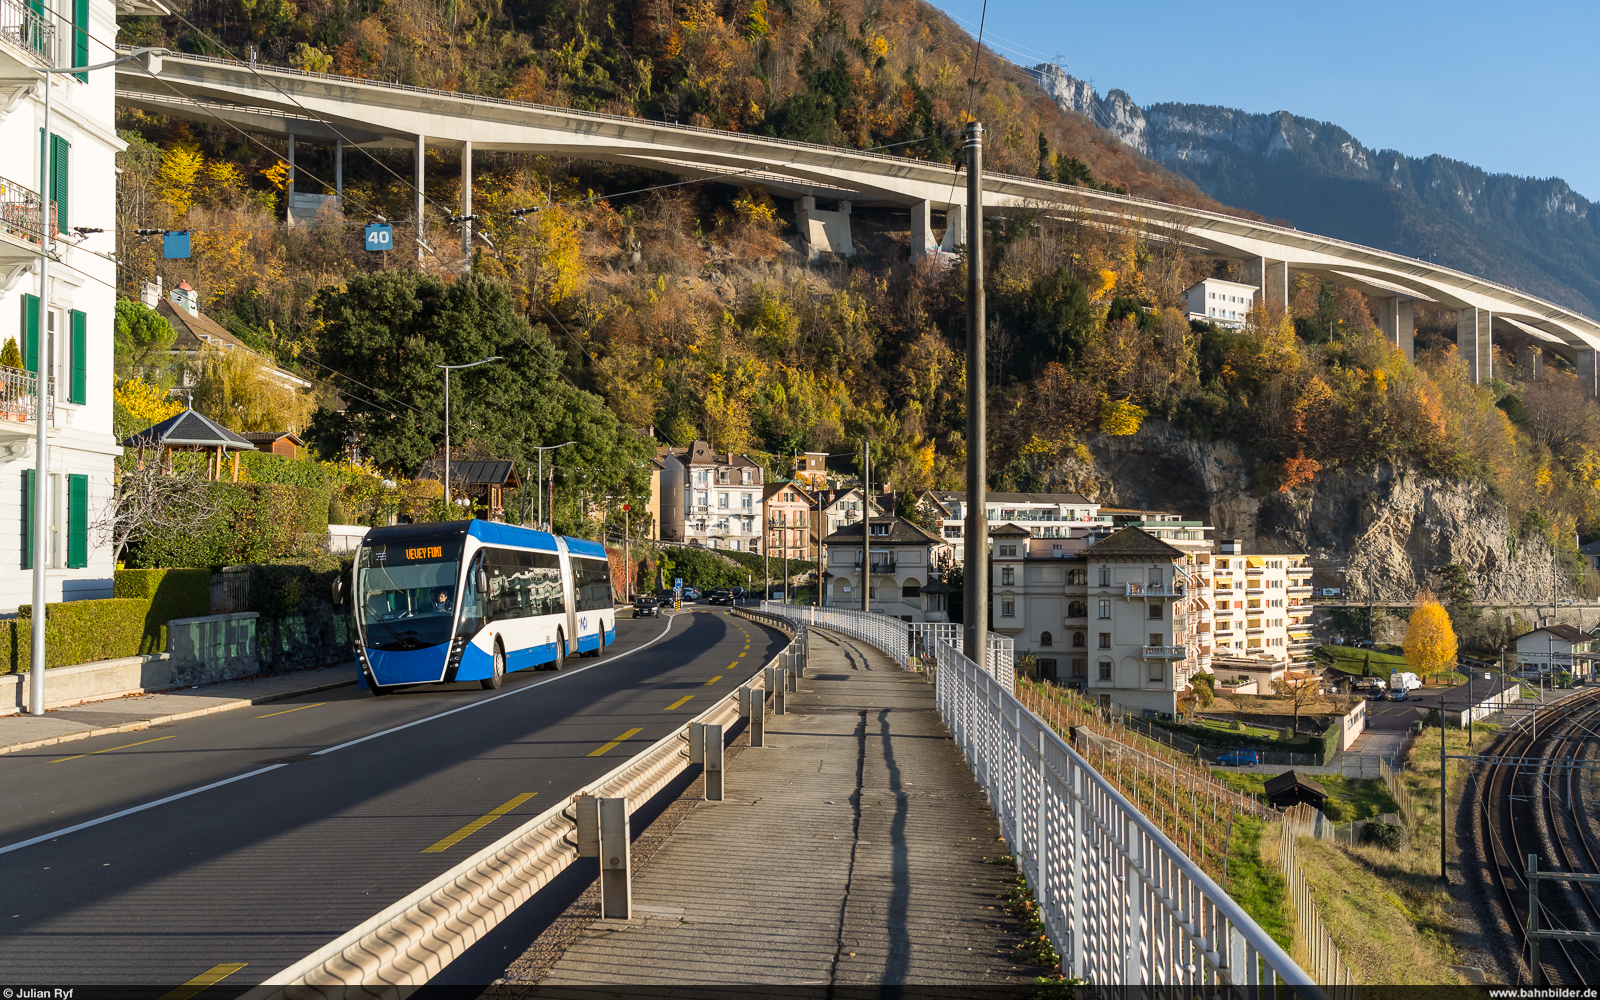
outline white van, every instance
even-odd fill
[[[1423,687],[1422,683],[1415,673],[1409,672],[1396,672],[1391,675],[1390,682],[1390,689],[1410,691]]]

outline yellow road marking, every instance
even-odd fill
[[[522,793],[423,850],[421,853],[436,853],[444,851],[522,804],[538,793]]]
[[[158,1000],[187,1000],[230,975],[245,967],[247,962],[219,964],[161,996]]]
[[[728,669],[735,669],[738,665],[736,661],[730,663]]]
[[[327,703],[311,703],[313,704],[304,705],[289,709],[257,716],[257,718],[266,718],[298,711],[313,707],[318,707]]]
[[[721,679],[723,675],[717,675],[705,682],[705,686],[712,684]]]
[[[102,753],[110,752],[159,741],[166,739],[175,738],[175,734],[167,736],[160,737],[120,746],[54,760],[49,763],[64,762]]]
[[[627,731],[614,740],[607,743],[586,756],[595,757],[603,755],[642,731],[639,727]]]
[[[739,657],[743,657],[747,654],[744,652],[742,652],[738,654]]]
[[[681,706],[687,701],[692,699],[693,695],[686,695],[667,707],[667,711],[675,710]]]

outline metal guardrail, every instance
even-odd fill
[[[1307,1000],[1325,1000],[1326,994],[1247,913],[1050,727],[1019,702],[1009,688],[946,641],[934,641],[935,681],[939,711],[987,795],[1005,836],[1033,892],[1050,939],[1063,958],[1063,972],[1093,984],[1254,988],[1280,986]],[[787,608],[780,612],[796,620],[863,638],[906,667],[913,644],[910,626],[895,620],[831,609]]]
[[[770,699],[779,712],[782,695],[764,681],[772,667],[804,668],[799,636],[750,679],[677,730],[591,784],[573,793],[510,833],[243,995],[253,1000],[316,996],[402,996],[425,984],[580,856],[577,807],[581,797],[627,799],[630,814],[691,766],[691,730],[695,725],[727,725],[760,707],[763,719]],[[777,616],[736,609],[732,613],[748,615],[796,636],[804,632]]]

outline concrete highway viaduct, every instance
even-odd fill
[[[962,243],[965,184],[951,165],[791,141],[197,56],[169,55],[158,79],[126,66],[118,68],[117,100],[124,105],[196,121],[222,121],[252,133],[288,139],[291,159],[296,141],[335,145],[341,165],[344,145],[415,149],[415,226],[420,241],[425,207],[424,151],[428,146],[462,151],[461,217],[472,215],[470,169],[473,151],[514,151],[625,164],[756,188],[795,202],[795,223],[812,248],[850,253],[850,212],[854,206],[910,210],[913,254],[933,252],[935,213],[951,219],[942,239],[946,248]],[[1387,337],[1411,356],[1415,302],[1434,302],[1457,312],[1457,346],[1476,382],[1491,376],[1493,338],[1533,348],[1534,363],[1547,350],[1571,361],[1591,398],[1600,393],[1600,323],[1582,314],[1504,285],[1429,262],[1250,219],[1023,177],[989,173],[985,180],[985,212],[1025,207],[1056,211],[1110,227],[1134,227],[1206,254],[1242,262],[1266,298],[1287,302],[1290,271],[1305,272],[1370,294],[1379,304],[1379,324]],[[291,219],[298,203],[320,204],[320,197],[290,193]],[[462,224],[463,246],[472,240],[469,221]]]

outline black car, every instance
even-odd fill
[[[734,597],[730,590],[723,588],[719,588],[711,592],[709,596],[709,603],[713,605],[721,605],[732,606],[734,603]]]
[[[661,617],[661,603],[654,598],[641,596],[636,598],[633,607],[633,617],[638,618],[642,616]]]
[[[747,596],[746,588],[739,586],[733,586],[731,590],[732,595],[736,602],[741,601]]]

